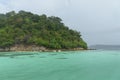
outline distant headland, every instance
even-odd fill
[[[70,29],[66,26],[65,25],[59,17],[51,16],[52,17],[47,17],[45,14],[41,15],[34,14],[30,12],[27,12],[22,10],[17,13],[14,11],[9,12],[5,14],[0,14],[0,51],[39,51],[56,50],[81,50],[87,49],[87,44],[81,37],[81,33],[75,30]]]
[[[90,46],[91,49],[104,50],[120,50],[120,45],[94,45]]]

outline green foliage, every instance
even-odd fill
[[[12,11],[5,14],[0,14],[0,47],[9,47],[16,44],[21,44],[30,45],[34,44],[35,45],[42,46],[53,49],[64,49],[79,48],[79,47],[87,49],[87,45],[81,38],[81,33],[74,30],[72,30],[65,26],[61,19],[58,17],[53,16],[49,17],[48,18],[45,14],[41,15],[34,14],[30,12],[22,11],[18,11],[20,12],[16,13],[13,11]]]

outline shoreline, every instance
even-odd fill
[[[25,45],[21,44],[19,45],[15,45],[10,47],[0,48],[0,52],[21,52],[25,51],[25,52],[29,51],[33,52],[31,51],[45,52],[55,52],[68,51],[76,51],[81,50],[79,51],[88,50],[92,50],[90,49],[85,49],[80,47],[76,48],[62,49],[53,49],[47,48],[43,46],[29,45]]]
[[[15,51],[11,50],[0,50],[0,52],[57,52],[70,51],[83,51],[92,50],[96,50],[94,49],[47,49],[45,50],[33,50],[35,51],[31,50],[13,50]]]

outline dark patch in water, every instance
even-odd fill
[[[47,58],[45,56],[41,56],[38,58]]]
[[[50,54],[48,55],[54,56],[58,55],[56,54]]]
[[[36,57],[34,55],[30,55],[29,57]]]
[[[10,57],[7,55],[0,55],[0,57]]]
[[[2,53],[1,52],[0,57],[8,57],[13,58],[19,56],[28,56],[26,55],[33,56],[35,54],[33,53]]]
[[[55,58],[58,59],[69,59],[67,58],[63,57],[61,58]]]
[[[17,56],[28,55],[35,55],[30,53],[26,54],[28,53],[24,54],[20,53],[22,54],[12,54],[13,56]]]
[[[61,53],[64,54],[68,54],[66,53]]]
[[[10,56],[10,58],[15,58],[15,56]]]

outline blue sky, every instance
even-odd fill
[[[34,13],[41,14],[47,14],[48,16],[52,16],[52,15],[60,17],[66,25],[73,29],[81,32],[82,36],[84,39],[88,44],[88,45],[101,44],[120,44],[120,37],[119,39],[120,33],[120,1],[118,0],[0,0],[0,13],[5,13],[13,10],[17,11],[22,10],[30,11]]]

